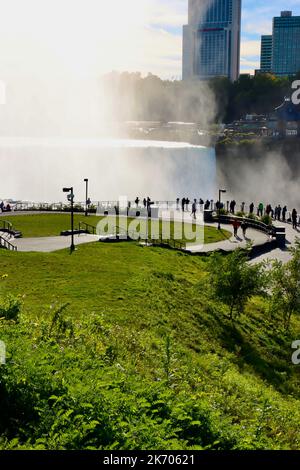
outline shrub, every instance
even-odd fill
[[[285,328],[289,328],[292,315],[300,314],[300,288],[299,290],[300,282],[300,240],[296,240],[296,246],[290,250],[294,258],[284,265],[282,262],[276,261],[273,265],[272,274],[271,272],[272,280],[272,285],[271,308],[273,312],[282,313]]]
[[[230,319],[234,320],[234,314],[239,314],[243,313],[247,301],[254,295],[262,293],[265,285],[266,278],[263,264],[249,265],[247,254],[240,250],[236,251],[225,257],[218,253],[211,256],[208,267],[209,267],[211,283],[215,297],[225,304],[229,309]]]
[[[267,214],[265,215],[261,218],[261,223],[262,221],[265,225],[269,226],[272,226],[272,218],[268,215]]]
[[[0,300],[0,318],[4,318],[5,320],[9,320],[18,321],[19,319],[20,312],[21,308],[21,301],[19,297],[15,297],[11,295],[9,295],[4,298]]]

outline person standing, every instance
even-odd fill
[[[295,229],[296,231],[297,227],[297,212],[295,208],[294,208],[292,212],[292,217],[293,229]]]
[[[235,210],[236,202],[235,200],[232,200],[230,204],[230,212],[233,214],[235,214]]]
[[[249,213],[252,214],[254,213],[254,203],[252,202],[249,207]]]
[[[262,218],[263,214],[264,206],[262,202],[260,202],[258,208],[258,216],[261,216]]]
[[[184,198],[183,197],[181,202],[182,208],[182,212],[186,211],[185,210],[186,199]]]
[[[282,221],[285,222],[286,222],[287,206],[285,205],[282,210]]]
[[[190,201],[187,197],[185,201],[186,203],[186,212],[187,210],[188,212],[189,208]]]
[[[195,198],[194,201],[192,205],[192,211],[191,216],[192,214],[193,219],[196,219],[197,205],[197,201]]]
[[[282,209],[280,204],[279,203],[277,210],[277,215],[278,219],[276,219],[280,221],[281,219],[281,215]]]

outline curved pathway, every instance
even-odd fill
[[[263,245],[270,240],[268,236],[262,232],[252,229],[247,230],[246,239],[243,236],[240,228],[236,239],[233,234],[233,227],[228,224],[223,224],[222,228],[227,231],[231,232],[232,236],[228,239],[220,242],[207,244],[186,244],[186,250],[192,253],[210,253],[216,251],[232,252],[237,248],[246,248],[249,241],[255,246]],[[18,239],[11,239],[10,241],[20,252],[51,252],[69,248],[71,243],[71,236],[56,236],[54,237],[24,238]],[[253,262],[257,262],[269,259],[279,259],[286,262],[290,259],[290,255],[288,247],[293,245],[298,234],[300,237],[300,232],[297,232],[292,229],[291,225],[287,224],[278,223],[278,225],[285,225],[287,233],[288,244],[285,250],[278,248],[256,258]],[[164,220],[170,220],[170,216],[176,221],[183,221],[190,224],[193,220],[191,214],[186,211],[183,215],[181,211],[169,211],[161,210],[160,217]],[[74,246],[98,241],[100,237],[96,235],[83,234],[74,236]],[[198,212],[196,222],[197,224],[203,225],[202,219]],[[217,228],[217,223],[209,223],[205,226],[211,226]],[[11,213],[12,216],[17,213]],[[24,215],[29,214],[23,212]]]
[[[11,244],[17,247],[18,251],[23,252],[52,252],[60,250],[69,248],[71,244],[71,236],[57,236],[55,237],[26,238],[14,239],[10,240]],[[74,235],[74,242],[75,246],[77,245],[95,242],[99,240],[99,236],[95,235],[82,234],[80,235]]]
[[[286,264],[292,257],[291,252],[290,254],[289,248],[295,246],[295,242],[298,237],[300,241],[300,229],[295,230],[290,223],[286,223],[275,221],[272,223],[276,226],[285,227],[286,231],[286,246],[282,248],[277,248],[254,259],[252,262],[259,263],[257,262],[276,260],[281,261]]]

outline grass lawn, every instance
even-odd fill
[[[61,232],[70,228],[70,214],[41,214],[27,215],[21,215],[11,216],[0,218],[0,220],[7,220],[11,222],[14,228],[21,231],[24,237],[36,237],[59,236]],[[205,226],[204,231],[204,243],[212,243],[224,240],[231,237],[231,233],[225,230],[219,231],[213,227]],[[180,229],[181,234],[180,239],[181,241],[194,242],[195,238],[193,235],[193,225],[185,223],[185,231],[182,229],[183,225],[178,222],[171,222],[170,227],[170,235],[174,234],[174,230]],[[79,225],[79,222],[86,222],[95,227],[101,219],[100,217],[92,215],[86,218],[83,214],[74,214],[74,225],[76,229]],[[160,221],[159,231],[162,232],[163,227],[166,228],[168,224]],[[130,223],[132,219],[128,219],[128,223]],[[202,239],[198,242],[201,243]]]
[[[7,364],[0,372],[0,449],[186,449],[300,449],[300,421],[299,370],[291,362],[291,340],[300,336],[299,321],[294,321],[290,332],[282,332],[279,319],[266,315],[264,299],[255,297],[234,326],[225,318],[223,307],[210,297],[206,264],[208,260],[161,248],[143,248],[134,243],[104,244],[81,245],[72,256],[68,250],[51,253],[17,253],[0,250],[1,274],[8,274],[0,283],[0,297],[13,294],[22,296],[22,309],[19,323],[0,320],[0,337],[7,345]]]

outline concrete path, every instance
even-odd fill
[[[269,241],[269,237],[262,232],[251,229],[247,229],[246,239],[244,239],[240,228],[236,239],[233,235],[233,227],[228,224],[223,224],[221,228],[232,233],[230,239],[219,242],[202,245],[200,244],[187,244],[186,249],[192,253],[210,253],[214,251],[222,251],[229,252],[233,251],[237,248],[246,248],[248,243],[252,242],[253,246],[257,246],[262,245]],[[71,237],[55,236],[57,237],[26,238],[18,239],[10,239],[9,241],[18,248],[18,251],[25,252],[52,252],[70,247]],[[256,258],[252,262],[259,262],[270,259],[277,259],[286,262],[291,258],[288,247],[293,246],[297,235],[300,239],[300,230],[295,231],[290,224],[274,223],[278,225],[286,227],[287,245],[286,249],[282,249],[278,248]],[[193,220],[191,214],[187,212],[175,211],[171,212],[166,210],[161,210],[160,217],[164,220],[170,220],[170,217],[176,221],[183,221],[190,224]],[[98,241],[100,237],[96,235],[81,234],[74,237],[75,245],[78,245]],[[198,212],[196,223],[203,226],[203,220]],[[217,223],[205,224],[205,225],[217,228]],[[21,215],[27,215],[23,211]],[[11,215],[16,215],[16,213],[11,213]]]
[[[277,248],[252,260],[252,263],[258,263],[263,261],[274,260],[282,261],[283,263],[287,263],[292,257],[289,248],[294,246],[297,236],[300,240],[300,229],[294,230],[291,224],[287,223],[277,222],[272,222],[276,226],[285,227],[286,231],[286,248]]]
[[[221,226],[225,231],[231,232],[231,236],[229,239],[221,241],[222,242],[211,243],[203,245],[187,244],[186,249],[192,253],[210,253],[216,251],[222,251],[229,252],[233,251],[238,248],[247,248],[247,245],[251,242],[253,246],[256,246],[264,244],[270,240],[268,236],[262,232],[252,229],[248,229],[246,233],[246,238],[243,237],[241,229],[239,229],[237,239],[233,234],[233,226],[225,224]],[[213,224],[204,224],[207,226],[217,228],[217,223]]]
[[[222,224],[222,229],[223,229],[231,233],[231,237],[229,239],[221,241],[221,242],[205,244],[206,245],[191,243],[193,244],[186,243],[186,250],[192,253],[210,253],[216,251],[220,251],[231,252],[238,248],[247,248],[247,245],[250,241],[254,246],[262,245],[270,240],[269,236],[259,231],[252,229],[248,229],[246,233],[246,238],[243,237],[241,228],[239,228],[237,238],[234,237],[233,232],[233,226],[230,224]],[[197,217],[195,221],[190,213],[191,212],[172,211],[162,210],[159,215],[164,220],[170,220],[170,214],[173,220],[179,222],[183,221],[187,223],[195,223],[202,226],[210,226],[216,228],[218,227],[218,223],[208,223],[204,224],[203,219],[203,214],[197,213]]]
[[[27,238],[15,239],[10,240],[11,244],[17,247],[18,251],[23,252],[51,252],[64,249],[69,248],[71,243],[71,236],[58,236],[56,237]],[[95,242],[99,240],[99,236],[95,235],[82,234],[80,235],[75,235],[74,240],[75,246],[88,243]]]

